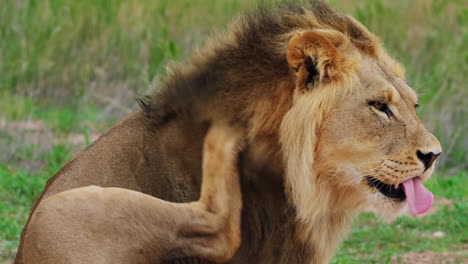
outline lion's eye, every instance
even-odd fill
[[[373,100],[368,102],[368,104],[372,106],[376,109],[385,113],[388,117],[392,117],[393,115],[393,113],[388,106],[386,102],[379,100]]]

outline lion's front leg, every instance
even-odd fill
[[[226,124],[213,124],[205,138],[203,150],[203,173],[201,195],[198,201],[188,204],[193,214],[193,219],[181,228],[180,233],[181,238],[184,242],[184,249],[187,255],[195,256],[217,262],[223,262],[229,260],[240,246],[240,228],[242,201],[239,179],[238,162],[238,157],[241,146],[241,131]]]

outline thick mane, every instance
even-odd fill
[[[379,45],[377,39],[362,26],[351,18],[335,11],[320,1],[307,1],[298,3],[284,2],[273,8],[259,7],[238,17],[230,26],[227,34],[221,35],[209,41],[206,48],[195,52],[187,62],[169,68],[162,86],[157,88],[151,95],[139,99],[140,104],[152,122],[160,124],[176,115],[189,116],[196,119],[205,120],[213,118],[212,113],[216,112],[235,120],[241,120],[246,119],[235,113],[241,113],[252,101],[257,101],[265,94],[271,93],[284,79],[291,80],[290,68],[286,59],[286,50],[288,41],[294,33],[301,30],[324,29],[332,29],[340,32],[349,37],[350,41],[363,53],[375,57]]]
[[[199,122],[226,119],[246,128],[248,144],[253,146],[249,158],[253,163],[265,165],[281,174],[288,202],[294,206],[296,220],[300,223],[297,231],[301,241],[314,247],[314,263],[321,263],[329,257],[340,240],[348,222],[352,216],[347,214],[328,214],[326,210],[340,198],[333,197],[327,185],[321,183],[317,173],[321,168],[316,168],[314,163],[320,125],[337,101],[349,92],[358,80],[356,70],[360,65],[361,58],[365,56],[377,60],[392,61],[380,47],[378,39],[356,20],[333,10],[321,1],[309,1],[296,3],[284,2],[273,8],[260,7],[237,18],[230,26],[227,33],[208,41],[205,49],[196,51],[186,63],[169,68],[164,84],[151,95],[141,100],[141,104],[151,122],[160,125],[174,116],[191,119]],[[306,56],[314,62],[308,64],[300,60]],[[306,45],[301,38],[312,38]],[[312,236],[314,230],[322,230],[316,236]],[[322,39],[312,39],[319,34]],[[312,87],[311,91],[304,91]]]

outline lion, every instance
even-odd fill
[[[194,51],[187,62],[169,67],[164,84],[150,95],[139,100],[142,108],[114,126],[92,145],[69,162],[47,182],[45,189],[32,208],[32,214],[44,199],[60,192],[89,185],[126,188],[172,202],[187,202],[196,200],[200,195],[202,142],[211,121],[229,120],[242,128],[246,144],[239,157],[239,169],[242,195],[241,246],[228,263],[328,263],[350,226],[354,217],[364,211],[372,211],[390,220],[409,209],[414,214],[424,213],[431,206],[433,197],[423,184],[432,174],[436,160],[442,150],[439,142],[425,127],[415,111],[418,101],[416,93],[405,82],[404,68],[385,51],[378,38],[353,18],[335,11],[319,0],[308,4],[283,4],[275,8],[261,8],[241,16],[229,27],[228,32],[208,41],[206,49]],[[23,242],[29,231],[26,223],[15,263],[21,263],[26,252]],[[180,261],[195,261],[188,255]]]
[[[237,166],[237,157],[240,149],[241,135],[238,130],[222,123],[212,125],[205,138],[203,150],[203,171],[201,195],[199,201],[188,203],[172,203],[138,192],[120,188],[90,186],[73,189],[51,196],[40,203],[32,215],[28,227],[29,232],[25,236],[23,242],[23,251],[29,252],[22,257],[25,263],[45,264],[54,263],[84,264],[95,263],[161,263],[167,259],[188,255],[219,262],[227,261],[231,258],[240,244],[240,232],[241,196]]]

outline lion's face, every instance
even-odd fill
[[[335,191],[344,193],[362,201],[362,206],[385,216],[397,216],[407,204],[407,198],[402,184],[406,181],[414,181],[416,176],[422,181],[427,180],[433,172],[436,158],[441,152],[441,147],[438,141],[425,127],[417,115],[416,108],[419,102],[414,91],[383,62],[363,58],[357,74],[359,81],[355,82],[356,87],[352,87],[352,92],[331,109],[329,115],[320,126],[318,134],[315,168],[322,171],[333,172],[325,176],[338,187]],[[415,197],[413,203],[429,203],[425,197]],[[422,210],[427,204],[413,210]],[[426,195],[417,192],[412,195]]]
[[[299,219],[309,219],[328,213],[332,210],[338,212],[357,212],[363,210],[370,210],[385,216],[397,216],[408,203],[413,214],[419,214],[428,210],[432,203],[433,196],[421,183],[429,178],[434,169],[436,157],[441,153],[440,143],[426,128],[418,117],[415,109],[419,103],[416,94],[404,81],[401,67],[382,50],[377,49],[371,54],[365,54],[354,45],[347,36],[332,30],[303,31],[296,35],[289,41],[287,57],[289,65],[295,70],[296,85],[292,107],[282,120],[280,137],[285,159],[287,184],[293,201],[297,209]]]

